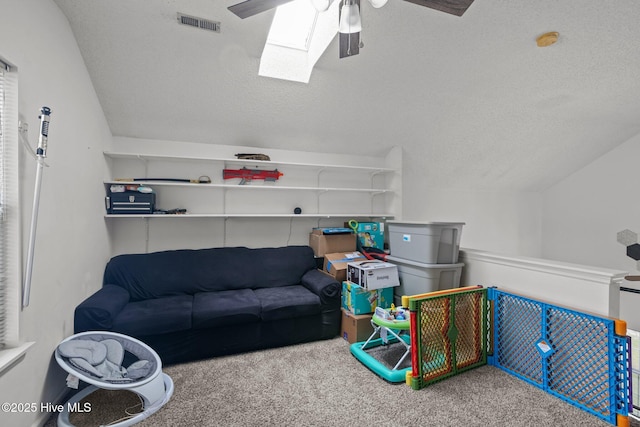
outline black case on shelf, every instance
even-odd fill
[[[155,209],[155,201],[156,197],[155,193],[147,193],[129,192],[108,192],[107,196],[105,199],[106,209],[108,214],[152,214]]]

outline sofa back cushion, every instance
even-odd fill
[[[103,283],[121,286],[129,292],[132,301],[136,301],[167,296],[236,289],[255,289],[269,287],[288,286],[300,283],[302,275],[316,266],[312,249],[307,246],[289,246],[277,248],[264,248],[252,249],[244,247],[235,247],[200,249],[192,250],[188,249],[165,251],[142,254],[127,254],[113,257],[106,266]]]

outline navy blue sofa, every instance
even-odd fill
[[[307,246],[288,246],[277,248],[261,248],[231,247],[190,250],[184,249],[141,254],[126,254],[113,257],[106,266],[102,288],[82,302],[75,310],[74,327],[76,333],[92,330],[103,330],[122,333],[140,339],[155,349],[166,364],[331,338],[340,334],[340,284],[333,278],[318,270],[312,249]]]

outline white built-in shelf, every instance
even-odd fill
[[[104,151],[104,157],[112,160],[110,166],[120,174],[131,177],[137,165],[129,161],[140,160],[144,165],[145,172],[141,176],[148,177],[149,166],[166,168],[179,162],[194,162],[186,166],[190,169],[197,163],[199,168],[204,162],[210,170],[211,176],[222,176],[225,168],[229,166],[236,167],[240,165],[261,167],[267,169],[298,167],[299,181],[291,180],[295,185],[282,185],[278,182],[251,181],[243,185],[222,182],[200,183],[125,178],[125,182],[112,175],[104,183],[107,194],[112,185],[140,185],[152,187],[156,195],[156,204],[165,207],[177,206],[187,209],[188,214],[106,214],[104,218],[180,218],[184,219],[201,218],[316,218],[368,218],[393,219],[393,214],[374,212],[387,211],[388,207],[381,205],[386,197],[395,194],[394,189],[387,187],[386,183],[397,170],[387,167],[295,162],[281,162],[224,158],[220,157],[206,157]],[[293,201],[303,200],[304,214],[292,214],[289,205],[296,206]],[[257,210],[278,211],[281,204],[287,213],[253,213]],[[343,179],[335,180],[335,176],[356,178],[344,180],[352,187],[340,187]],[[266,199],[271,205],[257,208],[265,199],[264,194],[276,191]],[[352,209],[359,213],[343,213]],[[210,190],[209,194],[199,192],[202,190]],[[195,195],[190,189],[198,189]],[[279,203],[275,208],[272,201]],[[256,193],[266,191],[261,196]],[[236,191],[244,194],[240,197]],[[203,213],[189,213],[193,211]]]
[[[187,213],[185,214],[106,214],[104,218],[182,218],[186,219],[193,218],[367,218],[394,219],[393,215],[389,214],[354,213],[347,213],[343,214],[329,213],[324,214],[320,213],[316,214],[243,214],[239,213],[235,214],[230,213],[210,214]]]
[[[154,155],[139,153],[135,153],[113,152],[105,151],[104,156],[108,158],[119,159],[136,159],[148,161],[156,160],[177,161],[212,162],[219,162],[225,164],[244,164],[263,165],[272,167],[285,166],[296,166],[310,168],[324,169],[360,171],[375,173],[392,173],[396,171],[391,168],[362,166],[327,164],[308,163],[296,162],[281,162],[253,160],[210,157],[181,156],[165,155]]]
[[[108,185],[137,185],[153,187],[154,186],[179,187],[199,188],[203,189],[212,188],[259,190],[279,190],[302,191],[333,192],[362,192],[376,194],[391,192],[392,190],[380,188],[343,188],[333,187],[285,186],[265,184],[264,185],[246,184],[242,185],[234,184],[196,183],[161,181],[143,181],[137,180],[135,181],[104,181]]]

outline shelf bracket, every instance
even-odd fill
[[[321,167],[320,169],[319,167],[317,174],[317,178],[316,187],[320,187],[321,177],[322,172],[323,172],[327,169],[323,167]]]
[[[139,154],[137,156],[136,154],[136,159],[142,162],[144,166],[144,174],[143,174],[145,178],[148,178],[148,159]]]
[[[227,213],[227,207],[226,209],[227,201],[227,188],[223,188],[222,207],[222,213],[225,214]],[[226,222],[226,218],[225,216],[225,220]]]
[[[316,199],[317,203],[316,209],[316,213],[320,214],[320,196],[323,194],[328,192],[328,190],[324,189],[318,189],[317,191],[317,195]]]
[[[371,193],[370,202],[370,211],[373,216],[374,208],[374,201],[375,197],[381,194],[386,194],[386,191],[378,191]]]
[[[371,190],[372,189],[374,189],[374,180],[376,176],[384,173],[384,171],[382,170],[376,170],[370,173]]]

